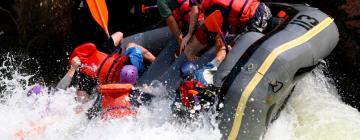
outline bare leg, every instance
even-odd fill
[[[125,49],[127,49],[131,47],[135,47],[140,48],[143,55],[144,59],[150,62],[151,63],[153,63],[154,62],[156,58],[153,54],[143,47],[134,43],[130,42],[131,43],[128,43]]]
[[[189,60],[193,61],[198,59],[200,57],[196,56],[200,53],[199,52],[206,48],[206,45],[201,44],[197,39],[195,36],[191,39],[191,40],[189,44],[185,47],[185,51],[184,52],[188,60]]]

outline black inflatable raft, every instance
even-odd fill
[[[221,119],[220,128],[225,139],[236,139],[257,140],[264,134],[267,127],[272,120],[276,119],[277,115],[289,96],[297,82],[305,73],[310,71],[321,61],[330,54],[337,44],[339,37],[338,30],[332,18],[315,8],[304,5],[296,5],[273,3],[269,3],[273,13],[283,10],[289,14],[289,19],[273,31],[267,34],[263,35],[256,33],[248,33],[243,35],[220,67],[214,78],[216,86],[221,87],[221,91],[225,94],[224,103],[224,107],[221,111]]]
[[[316,8],[303,4],[267,3],[275,16],[281,10],[287,12],[287,18],[278,24],[273,25],[266,33],[248,32],[238,37],[235,41],[235,45],[225,60],[220,66],[214,77],[214,82],[215,86],[220,88],[221,94],[224,96],[223,107],[220,112],[220,129],[223,135],[223,139],[259,140],[265,132],[267,127],[277,116],[282,107],[290,95],[298,80],[306,73],[310,71],[334,49],[339,39],[339,33],[333,19]],[[158,80],[166,85],[170,92],[178,88],[180,83],[180,76],[179,67],[185,61],[185,57],[181,56],[174,61],[175,46],[176,42],[170,40],[172,39],[167,38],[168,45],[160,48],[165,48],[158,56],[156,61],[138,82],[138,85],[149,84],[154,80]],[[201,60],[195,62],[199,65],[203,65],[214,58],[214,48],[202,55]],[[152,34],[150,38],[165,35],[170,35],[168,29],[164,28],[160,34]],[[164,41],[151,43],[150,49],[163,45],[156,45]]]

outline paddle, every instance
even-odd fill
[[[108,38],[109,37],[110,37],[108,29],[108,11],[105,0],[86,0],[89,8],[93,17],[98,24],[103,28]]]
[[[143,14],[149,10],[151,9],[155,9],[159,7],[156,5],[146,6],[143,4],[142,3],[140,11],[142,15]],[[137,11],[137,7],[136,9],[137,5],[133,5],[131,9],[130,8],[130,12],[131,14],[135,14]]]
[[[207,17],[206,18],[204,22],[205,25],[208,30],[212,32],[217,32],[220,36],[224,44],[226,49],[226,53],[230,52],[229,51],[229,49],[224,36],[221,30],[222,22],[223,22],[223,18],[221,13],[220,10],[217,10],[215,11]]]
[[[158,6],[157,5],[147,6],[146,6],[143,4],[141,8],[141,12],[144,13],[146,12],[146,10],[158,8]]]

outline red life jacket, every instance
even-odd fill
[[[103,118],[106,119],[114,118],[118,118],[126,116],[130,116],[136,114],[135,110],[130,109],[131,105],[129,101],[129,94],[131,91],[133,86],[130,84],[108,84],[111,83],[119,83],[120,79],[120,71],[128,59],[127,57],[116,53],[112,55],[108,55],[97,50],[95,45],[91,43],[87,43],[82,45],[81,45],[74,50],[70,58],[70,62],[73,57],[78,56],[82,64],[81,72],[92,78],[98,78],[100,85],[98,88],[99,93],[102,95],[102,107],[104,111]]]
[[[189,0],[177,0],[177,1],[180,6],[172,11],[172,14],[175,19],[176,20],[178,25],[180,29],[184,28],[184,27],[185,25],[189,25],[190,19],[191,7],[189,5]],[[203,14],[200,13],[197,21],[204,20],[204,18]],[[185,28],[189,28],[187,27],[185,27]]]
[[[243,27],[246,25],[250,18],[252,18],[254,15],[258,6],[259,6],[260,2],[259,0],[204,0],[204,1],[201,7],[204,12],[212,7],[217,5],[229,10],[229,15],[223,15],[224,17],[228,17],[228,22],[232,27],[236,27],[238,26]]]
[[[104,111],[103,118],[105,119],[118,118],[127,116],[131,116],[136,114],[136,110],[131,109],[131,104],[129,99],[129,95],[133,87],[131,84],[107,84],[99,86],[98,90],[102,95],[102,107]]]
[[[198,81],[196,80],[191,80],[189,81],[185,81],[180,87],[180,97],[181,101],[185,107],[190,108],[193,106],[194,99],[193,101],[193,96],[198,94],[197,88],[206,89],[206,86]]]
[[[112,55],[108,55],[104,53],[97,50],[95,45],[92,43],[85,43],[85,44],[78,46],[73,52],[69,60],[69,63],[71,63],[71,59],[76,56],[80,57],[81,64],[82,62],[81,72],[92,78],[98,78],[99,82],[102,84],[111,83],[115,83],[120,81],[120,72],[119,72],[126,62],[127,62],[128,58],[125,56],[116,53]]]
[[[189,5],[189,0],[177,0],[177,1],[179,5],[179,7],[174,9],[172,12],[173,17],[174,17],[177,22],[180,29],[185,25],[183,24],[189,24],[190,15],[191,7]]]

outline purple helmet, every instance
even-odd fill
[[[121,69],[120,76],[120,80],[121,78],[120,82],[123,83],[128,83],[135,84],[138,78],[138,71],[136,67],[132,65],[126,65]]]
[[[45,87],[41,85],[37,84],[31,88],[27,93],[27,96],[30,96],[34,94],[37,95],[41,94],[45,91]]]

